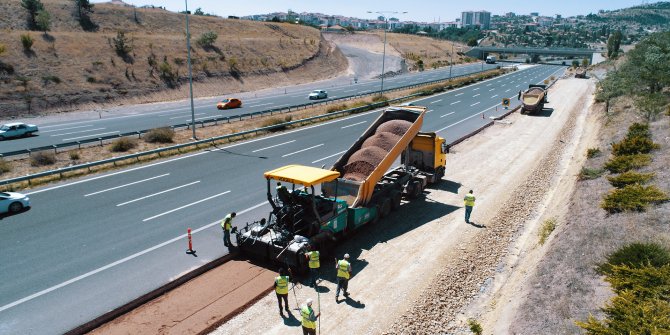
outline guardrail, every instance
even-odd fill
[[[199,124],[201,128],[208,124],[229,123],[232,121],[241,121],[245,119],[251,119],[262,116],[285,113],[310,107],[321,105],[326,105],[331,103],[355,99],[378,94],[379,90],[362,94],[358,94],[346,96],[335,99],[331,99],[323,101],[318,101],[302,104],[271,109],[255,112],[225,117],[220,117],[197,121],[194,124],[188,123],[179,124],[167,126],[174,129],[179,128],[190,129],[191,126],[197,126]],[[0,153],[0,158],[29,154],[40,151],[53,150],[56,154],[59,148],[63,148],[76,147],[81,148],[82,144],[100,143],[100,145],[107,141],[123,137],[136,136],[141,137],[141,135],[150,131],[152,129],[146,129],[137,131],[87,139],[77,141],[61,143],[52,145],[32,148]],[[473,75],[490,70],[478,71],[467,74],[461,75],[414,84],[406,85],[384,90],[383,92],[391,92],[419,87],[446,81],[453,79]]]

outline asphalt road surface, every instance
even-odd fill
[[[300,164],[330,167],[379,114],[377,110],[341,119],[192,154],[37,189],[29,192],[33,206],[32,210],[0,220],[0,236],[4,237],[0,249],[0,283],[0,334],[57,334],[65,332],[166,283],[184,273],[225,254],[219,222],[230,210],[239,213],[233,224],[238,226],[267,216],[266,184],[262,172],[288,164]],[[423,126],[423,131],[435,131],[451,142],[490,121],[487,117],[502,113],[501,100],[507,96],[515,105],[518,91],[527,88],[529,83],[539,83],[551,76],[559,76],[566,67],[541,65],[419,100],[414,104],[429,107]],[[193,229],[193,239],[197,257],[186,254],[185,232],[189,227]],[[551,117],[549,110],[541,115],[528,117]],[[449,159],[445,178],[449,178]]]
[[[111,115],[99,113],[99,118],[81,119],[55,123],[41,123],[35,119],[27,122],[37,123],[40,131],[37,136],[0,141],[0,153],[4,153],[26,149],[48,146],[61,143],[70,142],[173,125],[191,123],[190,103],[186,100],[177,103],[140,105],[118,109]],[[242,108],[223,110],[216,110],[216,100],[208,99],[199,99],[194,106],[194,117],[196,122],[215,118],[238,115],[309,103],[308,94],[315,89],[327,89],[329,98],[320,101],[331,100],[340,97],[373,92],[380,90],[380,80],[361,80],[357,83],[343,84],[331,87],[325,83],[315,83],[293,87],[285,90],[286,94],[262,94],[244,99]],[[406,74],[384,79],[384,88],[387,89],[441,79],[449,78],[449,67],[437,70]],[[498,65],[477,63],[452,67],[452,76],[458,76],[496,67]],[[356,50],[345,49],[351,54]],[[359,56],[365,54],[358,51]],[[0,121],[2,123],[10,121]]]

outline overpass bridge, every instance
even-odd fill
[[[545,48],[523,47],[475,47],[465,53],[466,55],[480,59],[485,59],[487,55],[491,53],[502,54],[526,54],[530,56],[535,55],[560,56],[571,56],[581,58],[588,58],[591,64],[593,61],[593,54],[602,52],[602,50],[590,49],[564,48]]]

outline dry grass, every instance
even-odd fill
[[[296,120],[318,115],[322,115],[336,111],[366,105],[372,103],[372,97],[349,100],[345,103],[334,105],[323,105],[293,112],[283,116],[264,116],[232,123],[223,123],[195,129],[199,138],[208,138],[225,135],[266,126],[276,123],[275,119],[283,121],[290,120]],[[80,150],[75,149],[67,151],[61,151],[56,154],[54,164],[46,168],[31,167],[29,158],[16,159],[6,163],[11,164],[12,170],[1,175],[6,179],[33,174],[44,171],[69,166],[75,161],[79,164],[115,157],[119,155],[110,152],[111,143],[107,143],[102,146],[84,147]],[[92,172],[97,172],[155,159],[202,149],[206,147],[229,143],[248,138],[246,137],[237,137],[215,142],[209,145],[196,147],[144,157],[139,159],[91,168],[90,171],[84,170],[62,175],[66,177],[73,177]],[[0,189],[16,190],[58,180],[57,176],[32,181],[30,184],[22,183],[0,187]],[[144,141],[136,141],[136,147],[123,154],[141,152],[163,147],[161,143],[148,143]],[[177,144],[191,142],[192,131],[188,129],[176,130],[172,141]],[[408,95],[412,90],[386,92],[386,98],[393,99]],[[481,75],[489,75],[488,71]],[[263,135],[262,131],[259,135]]]
[[[565,225],[558,226],[551,244],[552,248],[540,262],[528,285],[534,288],[518,310],[509,333],[528,334],[575,334],[583,331],[573,323],[577,320],[586,320],[590,314],[602,319],[603,314],[600,308],[613,294],[596,270],[597,265],[604,263],[607,256],[622,246],[635,242],[654,242],[666,247],[670,246],[670,226],[667,219],[670,215],[670,202],[652,206],[645,213],[625,213],[609,215],[598,206],[601,198],[613,188],[605,178],[579,182],[573,195]],[[618,104],[613,115],[601,119],[606,126],[601,129],[599,148],[608,148],[603,155],[587,160],[589,166],[602,167],[607,157],[611,155],[610,143],[625,137],[628,125],[638,120],[635,111],[621,112],[630,109]],[[653,153],[654,159],[642,172],[656,172],[656,183],[666,194],[670,187],[670,169],[666,168],[670,162],[670,143],[666,138],[670,128],[667,117],[650,125],[654,141],[661,144],[661,148]]]
[[[25,97],[31,95],[32,112],[40,112],[53,107],[84,103],[102,103],[123,97],[144,96],[153,92],[169,91],[166,84],[158,75],[156,66],[150,66],[149,57],[153,57],[159,65],[165,60],[183,81],[187,72],[184,32],[184,16],[158,9],[138,9],[139,24],[134,21],[132,8],[106,4],[96,4],[91,19],[100,26],[97,32],[84,32],[75,17],[74,2],[67,0],[43,0],[46,9],[52,14],[52,29],[46,37],[40,33],[30,32],[35,41],[31,52],[24,52],[19,37],[25,33],[27,16],[19,1],[0,3],[0,30],[0,44],[4,44],[7,50],[0,60],[16,69],[14,75],[6,75],[0,83],[0,94],[4,98],[0,106],[0,117],[4,118],[27,110]],[[278,23],[268,23],[193,16],[190,23],[191,34],[196,38],[206,31],[215,31],[219,36],[212,48],[204,48],[194,45],[192,54],[195,79],[204,82],[217,80],[219,94],[229,86],[242,85],[247,77],[263,76],[292,71],[323,55],[323,47],[319,31],[309,27]],[[118,30],[125,31],[133,48],[128,58],[124,59],[116,54],[111,42]],[[24,86],[16,79],[21,76],[30,81]],[[41,78],[60,78],[59,83]]]
[[[387,33],[387,43],[401,54],[407,61],[410,70],[416,70],[416,62],[420,59],[422,60],[426,69],[448,66],[452,60],[454,64],[461,64],[469,61],[469,57],[458,54],[459,50],[465,51],[470,48],[460,43],[453,43],[450,41],[433,39],[429,37],[405,34],[391,33]],[[372,32],[377,35],[383,40],[383,31]]]

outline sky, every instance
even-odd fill
[[[385,16],[398,18],[402,21],[434,22],[438,21],[443,22],[454,21],[462,11],[474,11],[485,10],[490,12],[494,15],[501,15],[510,11],[519,14],[527,14],[538,11],[540,15],[551,16],[560,14],[565,17],[583,14],[596,13],[601,9],[610,10],[640,5],[644,0],[593,0],[513,1],[490,0],[470,1],[438,0],[403,0],[360,0],[356,1],[348,0],[328,0],[324,1],[306,0],[239,0],[235,1],[205,0],[186,0],[191,11],[200,7],[205,12],[225,17],[230,15],[243,16],[254,14],[265,14],[273,12],[286,12],[290,9],[296,12],[317,12],[330,15],[340,15],[365,19],[375,19],[379,14],[366,12],[408,12],[404,14],[398,14],[386,13]],[[172,11],[183,11],[185,7],[185,0],[123,0],[127,3],[138,6],[147,5],[163,6]],[[93,0],[94,3],[107,1]]]

